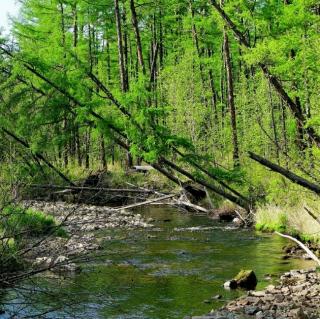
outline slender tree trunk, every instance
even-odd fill
[[[142,46],[141,40],[140,33],[137,16],[135,6],[134,0],[130,0],[130,7],[132,19],[132,23],[135,35],[137,48],[137,53],[139,64],[142,70],[143,74],[146,74],[146,72],[143,55]]]
[[[230,51],[228,35],[227,34],[226,28],[224,28],[223,36],[224,40],[223,41],[224,57],[226,69],[227,87],[227,97],[231,120],[232,139],[233,149],[233,161],[235,167],[239,166],[239,151],[238,140],[237,129],[236,112],[234,98],[234,89],[233,80],[232,67]]]
[[[119,2],[118,0],[114,0],[115,9],[116,27],[117,31],[118,47],[118,61],[120,78],[121,88],[123,92],[127,92],[126,79],[125,63],[123,45],[122,29],[121,24],[121,18],[119,6]]]
[[[102,169],[107,171],[107,163],[106,154],[105,143],[104,136],[102,135],[100,135],[100,160]]]
[[[60,20],[61,32],[61,38],[63,50],[63,57],[64,61],[63,70],[64,74],[66,74],[66,67],[65,63],[66,57],[66,45],[65,24],[65,20],[64,7],[62,2],[59,2],[61,21]],[[69,137],[68,139],[64,146],[63,152],[64,166],[67,167],[68,165],[69,159],[68,161],[69,153],[69,146],[68,148]],[[69,134],[68,129],[69,129],[68,120],[67,116],[65,115],[64,114],[63,127],[64,134]]]
[[[90,168],[90,152],[91,136],[91,130],[89,127],[86,131],[85,148],[85,168],[88,169]]]
[[[78,123],[76,123],[75,119],[77,118],[74,116],[74,123],[73,137],[74,157],[77,157],[79,167],[80,166],[82,165],[81,160],[80,138],[79,127]],[[75,49],[78,45],[79,29],[78,22],[78,18],[77,5],[75,4],[72,9],[73,17],[73,46]]]
[[[194,22],[194,18],[193,1],[191,0],[189,2],[190,12],[191,10],[192,24],[192,33],[194,44],[195,45],[199,61],[200,74],[203,88],[205,87],[204,70],[204,68],[201,59],[201,55],[199,43],[198,35],[196,26]]]
[[[126,12],[124,7],[122,17],[124,29],[123,27],[123,41],[124,45],[123,48],[124,62],[125,80],[126,91],[129,91],[129,72],[128,49],[128,36],[127,29]]]
[[[273,132],[274,139],[276,147],[275,152],[276,150],[276,156],[278,164],[280,163],[279,146],[278,135],[276,123],[275,114],[275,107],[273,101],[271,87],[269,83],[269,101],[271,112],[271,125]]]
[[[160,8],[159,17],[159,58],[160,68],[164,67],[163,66],[164,60],[164,40],[162,19],[162,12]]]
[[[118,47],[118,61],[120,77],[121,88],[122,92],[127,92],[128,90],[128,84],[125,66],[125,60],[122,31],[121,18],[121,17],[119,5],[119,1],[118,0],[114,0],[115,9],[116,27],[117,31]],[[128,168],[132,167],[133,163],[132,157],[130,153],[130,151],[128,151],[126,155],[127,159],[127,168]]]

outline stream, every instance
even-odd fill
[[[284,239],[273,235],[257,233],[252,230],[233,228],[231,224],[223,224],[204,216],[184,214],[173,208],[158,206],[152,206],[135,211],[147,219],[152,220],[153,228],[125,230],[117,229],[99,231],[97,235],[107,239],[103,241],[103,250],[99,252],[100,256],[83,263],[83,271],[79,274],[65,278],[52,275],[36,277],[24,283],[21,288],[10,291],[2,299],[8,302],[4,309],[6,313],[0,318],[10,318],[10,313],[18,313],[16,319],[44,312],[44,318],[74,318],[147,319],[183,318],[188,315],[200,315],[221,307],[224,303],[245,293],[241,290],[231,291],[224,290],[222,284],[233,277],[242,269],[254,269],[259,281],[257,289],[261,289],[270,284],[275,283],[279,275],[291,269],[310,267],[311,263],[303,260],[282,260],[282,247],[288,242]],[[216,295],[221,295],[221,299],[214,299]],[[47,313],[48,309],[57,309]]]

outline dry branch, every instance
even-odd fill
[[[168,195],[153,199],[142,202],[137,203],[121,207],[113,209],[113,211],[119,211],[123,210],[130,209],[147,205],[153,203],[160,202],[164,200],[172,198],[176,196],[178,196],[178,194],[171,194],[169,195]]]
[[[311,258],[320,266],[320,261],[314,253],[307,247],[301,242],[295,238],[291,236],[287,235],[285,235],[276,231],[275,230],[275,234],[276,234],[284,238],[286,238],[291,240],[298,244],[302,249],[306,251],[306,252],[310,257]]]

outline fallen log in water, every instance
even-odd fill
[[[173,203],[174,205],[183,206],[190,208],[193,210],[202,212],[208,214],[209,212],[209,210],[198,205],[193,204],[190,202],[185,200],[179,199],[175,200],[174,198]]]
[[[192,204],[185,195],[186,194],[181,194],[178,200],[173,198],[172,202],[167,203],[167,204],[175,206],[182,206],[190,208],[196,211],[199,211],[208,214],[210,211],[198,205]],[[150,190],[146,188],[140,187],[130,183],[126,183],[131,186],[136,187],[141,190],[148,191],[160,196],[164,196],[168,194],[161,192],[159,192],[154,190]],[[186,199],[184,200],[182,199],[183,195]],[[151,203],[154,204],[158,202],[156,202]]]

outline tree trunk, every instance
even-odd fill
[[[314,192],[317,194],[320,194],[320,186],[309,181],[280,166],[271,162],[264,158],[252,152],[249,152],[249,157],[254,160],[263,165],[280,174],[293,182]]]
[[[126,79],[125,62],[124,57],[123,42],[122,31],[121,22],[121,18],[119,6],[119,2],[118,0],[114,0],[115,10],[116,27],[117,31],[118,47],[118,59],[119,71],[120,77],[121,89],[123,92],[127,92]]]
[[[286,104],[289,108],[296,120],[298,125],[302,125],[303,128],[306,122],[304,116],[297,105],[294,101],[288,94],[278,79],[272,74],[270,72],[266,64],[262,63],[258,63],[259,66],[263,72],[265,76],[271,84],[277,93]],[[252,48],[250,44],[245,37],[239,30],[230,18],[219,5],[215,0],[210,0],[213,6],[219,14],[224,21],[232,31],[235,37],[239,42],[241,44],[248,48]],[[310,141],[320,147],[320,136],[316,133],[312,127],[305,128],[307,134]]]
[[[227,90],[227,96],[229,109],[230,113],[231,123],[232,138],[233,150],[233,162],[235,167],[239,166],[239,150],[237,130],[236,112],[234,100],[234,90],[233,79],[232,66],[230,52],[229,41],[227,33],[226,28],[224,28],[223,37],[223,47],[225,64],[226,68]]]
[[[122,31],[121,20],[121,16],[119,6],[119,2],[118,0],[114,0],[115,9],[116,27],[117,31],[118,47],[118,61],[120,77],[121,88],[122,92],[127,92],[128,90],[128,82],[125,65],[125,60],[123,42]],[[129,151],[126,155],[127,159],[127,168],[133,167],[132,166],[132,157]]]
[[[101,133],[100,138],[100,157],[101,167],[102,169],[107,171],[107,161],[106,157],[105,142],[104,137]]]
[[[134,0],[130,0],[130,7],[132,18],[132,23],[135,35],[137,48],[137,53],[139,64],[142,70],[143,74],[146,74],[146,72],[143,55],[141,40],[139,27],[138,25],[138,21],[135,6]]]

